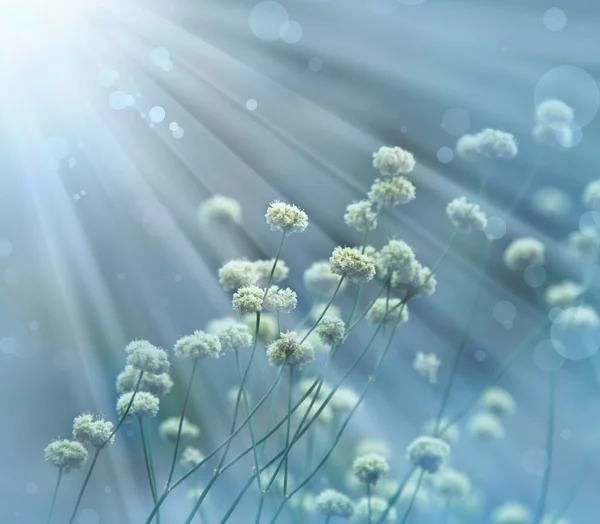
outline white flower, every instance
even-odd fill
[[[414,170],[415,164],[415,160],[413,154],[399,147],[393,147],[381,146],[377,152],[373,153],[373,167],[377,169],[383,177],[395,177],[401,175],[409,174]]]
[[[159,399],[150,393],[138,391],[133,399],[133,402],[128,412],[127,409],[132,400],[133,392],[124,393],[119,398],[117,402],[117,412],[120,419],[127,413],[126,420],[130,421],[134,416],[151,418],[157,416],[159,409]]]
[[[387,460],[382,456],[375,453],[366,454],[360,455],[354,460],[352,468],[354,474],[359,481],[368,484],[376,484],[383,475],[386,475],[389,470],[389,466]]]
[[[100,447],[114,442],[114,435],[110,436],[113,430],[113,423],[93,415],[89,413],[85,413],[75,418],[73,422],[73,436],[74,440],[84,443],[88,443],[95,447]],[[109,443],[109,436],[111,438]]]
[[[579,329],[592,329],[598,327],[600,324],[600,319],[596,311],[592,306],[586,305],[579,306],[573,306],[566,309],[561,313],[557,319],[557,322],[563,323],[569,327]]]
[[[474,135],[465,135],[460,137],[456,145],[456,150],[459,156],[468,161],[474,162],[487,159],[510,159],[516,156],[518,151],[517,142],[512,134],[498,130],[487,128]]]
[[[235,351],[251,346],[253,338],[247,325],[238,323],[236,323],[220,331],[218,335],[222,351],[234,350]]]
[[[180,358],[198,359],[211,358],[219,358],[221,350],[221,344],[218,336],[200,331],[195,331],[194,333],[180,338],[175,344],[174,349],[175,354]]]
[[[341,319],[329,316],[325,316],[319,323],[316,329],[317,334],[325,344],[332,345],[341,342],[344,336],[346,328],[344,323]]]
[[[588,207],[592,208],[600,206],[600,178],[599,180],[595,180],[587,184],[584,189],[582,196],[582,200],[584,204]]]
[[[273,201],[269,206],[265,215],[267,222],[272,228],[287,234],[298,232],[303,232],[308,226],[308,217],[306,213],[294,205],[286,204],[280,201]]]
[[[409,282],[414,278],[417,266],[416,258],[413,250],[405,241],[401,240],[392,239],[381,249],[377,257],[378,263],[384,272],[393,271],[399,281],[405,282]]]
[[[516,404],[512,395],[502,388],[493,386],[486,389],[482,392],[480,403],[489,412],[499,417],[513,414],[516,410]]]
[[[432,473],[436,473],[444,464],[450,454],[450,446],[443,440],[435,437],[427,436],[419,436],[407,447],[407,455],[410,462],[415,466],[421,468],[427,472]]]
[[[376,179],[367,195],[370,201],[380,207],[387,206],[395,206],[401,204],[407,204],[416,198],[416,191],[414,185],[406,178],[401,176],[388,179]]]
[[[263,308],[268,311],[287,312],[285,313],[292,311],[297,305],[297,294],[289,288],[281,289],[276,286],[271,286],[263,302]]]
[[[213,195],[204,201],[199,207],[198,214],[202,221],[207,223],[212,221],[228,225],[238,225],[241,221],[241,207],[238,201],[232,198],[220,195]]]
[[[295,332],[290,331],[281,333],[280,338],[272,342],[267,348],[267,356],[268,360],[271,365],[280,366],[285,364],[299,368],[314,360],[314,351],[311,345],[306,341],[301,343],[300,336]]]
[[[505,264],[509,269],[517,271],[523,271],[532,266],[543,265],[545,261],[545,247],[543,243],[536,239],[528,237],[523,237],[512,241],[505,250],[503,256],[503,260]]]
[[[369,503],[367,498],[361,498],[355,506],[354,512],[350,520],[350,524],[370,524],[378,522],[381,517],[388,508],[388,504],[386,500],[376,496],[370,498],[370,504],[371,510],[369,514]],[[391,524],[395,522],[397,518],[397,514],[396,509],[392,507],[389,510],[383,522],[385,524]],[[369,520],[369,515],[372,517]]]
[[[481,210],[479,205],[471,203],[463,196],[453,200],[446,206],[446,212],[451,222],[460,230],[466,232],[483,231],[487,225],[487,219],[485,213]]]
[[[400,299],[394,298],[389,299],[385,298],[378,298],[373,303],[366,316],[368,322],[375,324],[382,322],[385,324],[396,324],[400,325],[406,323],[409,317],[408,307]]]
[[[273,270],[273,264],[275,263],[275,259],[270,259],[268,260],[258,260],[253,263],[256,272],[258,276],[258,280],[260,284],[266,286],[271,275],[271,270],[273,272],[270,284],[278,284],[287,278],[289,274],[289,268],[285,262],[281,259],[278,259],[277,264]]]
[[[265,292],[262,288],[254,285],[240,287],[233,296],[232,304],[235,310],[242,313],[256,313],[262,310]]]
[[[348,205],[344,217],[345,223],[350,227],[354,228],[356,231],[364,233],[373,230],[377,227],[377,213],[372,210],[372,202],[368,200],[364,200]]]
[[[468,477],[463,473],[453,469],[449,468],[441,471],[434,477],[434,485],[438,494],[447,499],[457,499],[467,495],[471,489],[471,484]]]
[[[492,522],[495,524],[531,524],[531,513],[526,507],[519,503],[515,502],[508,502],[496,508],[492,514]]]
[[[469,432],[472,438],[477,441],[484,442],[500,439],[504,436],[504,428],[498,417],[490,413],[485,412],[481,412],[476,414],[470,419],[468,427]]]
[[[316,499],[316,511],[322,515],[346,519],[350,518],[354,511],[354,504],[351,499],[341,493],[331,489],[327,489],[319,494]]]
[[[427,354],[422,352],[417,352],[413,363],[413,367],[419,374],[425,378],[432,384],[437,383],[437,375],[441,362],[435,354],[431,353]]]
[[[219,269],[219,280],[223,290],[227,292],[234,291],[244,286],[249,286],[257,283],[259,277],[255,264],[249,261],[237,259],[239,260],[231,260]]]
[[[72,469],[81,469],[87,460],[88,456],[88,452],[80,442],[64,440],[55,440],[48,445],[45,449],[45,461],[67,473]]]
[[[332,272],[341,275],[345,275],[352,280],[359,281],[371,281],[375,275],[375,266],[368,256],[364,255],[357,248],[342,247],[338,246],[334,250],[329,260]]]

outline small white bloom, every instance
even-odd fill
[[[431,353],[427,354],[422,352],[417,352],[413,363],[413,367],[419,374],[425,378],[432,384],[437,383],[437,375],[441,362],[435,354]]]
[[[269,206],[265,215],[267,222],[272,228],[287,234],[302,232],[308,227],[308,217],[306,213],[294,205],[286,204],[280,201],[273,201]]]
[[[377,213],[372,209],[373,203],[368,200],[364,200],[348,205],[344,217],[345,222],[348,226],[353,228],[357,231],[363,233],[376,229],[377,225]]]
[[[466,232],[483,231],[487,225],[487,219],[485,213],[481,210],[479,205],[471,203],[463,196],[453,200],[446,206],[446,212],[451,222],[460,230]]]
[[[383,177],[394,177],[409,174],[414,170],[415,164],[415,160],[413,154],[399,147],[393,147],[381,146],[377,152],[373,153],[373,167],[377,169]]]
[[[508,268],[515,271],[523,271],[532,266],[543,265],[545,261],[545,247],[543,243],[536,239],[529,237],[523,237],[515,240],[510,243],[505,250],[503,256],[503,261]]]

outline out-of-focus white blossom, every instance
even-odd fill
[[[512,395],[502,388],[495,386],[486,389],[481,393],[480,403],[485,410],[499,417],[515,414],[516,409],[516,403]]]
[[[496,508],[492,513],[492,522],[495,524],[531,524],[531,513],[529,509],[520,503],[514,502],[508,502]]]
[[[309,268],[305,270],[303,277],[306,288],[312,293],[316,295],[325,297],[330,296],[333,294],[339,283],[340,275],[333,273],[329,261],[316,261]],[[347,282],[343,282],[340,288],[341,292],[345,287]]]
[[[473,162],[489,159],[512,159],[517,155],[518,149],[517,142],[512,134],[503,131],[487,128],[476,134],[466,134],[459,138],[456,145],[457,154],[462,158],[468,161]]]
[[[219,281],[224,291],[229,292],[234,291],[244,286],[249,286],[257,283],[259,276],[256,268],[256,264],[247,260],[237,259],[228,262],[219,269]]]
[[[348,226],[353,228],[357,231],[363,233],[376,229],[377,225],[377,213],[373,209],[373,205],[371,201],[367,200],[363,200],[348,205],[344,217],[345,222]]]
[[[371,524],[374,522],[378,522],[388,506],[387,500],[375,496],[370,498],[370,506],[371,510],[369,514],[369,500],[366,498],[361,498],[357,503],[353,514],[350,520],[350,524]],[[396,522],[397,516],[396,508],[391,507],[382,523],[391,524]]]
[[[194,359],[219,358],[221,350],[221,344],[218,336],[197,330],[193,333],[177,340],[174,346],[174,351],[177,357],[184,359]]]
[[[283,312],[287,313],[295,309],[297,302],[297,296],[295,292],[289,288],[281,289],[276,286],[271,286],[263,302],[263,308],[268,311]]]
[[[416,467],[421,468],[427,472],[432,473],[436,473],[444,465],[450,454],[450,446],[443,440],[435,437],[427,436],[419,436],[407,447],[407,456],[410,462]]]
[[[395,298],[388,299],[386,298],[378,298],[373,303],[366,316],[368,322],[375,324],[382,322],[385,324],[400,325],[406,323],[409,318],[408,306],[399,299]]]
[[[329,517],[335,517],[345,519],[349,519],[352,515],[354,511],[354,504],[350,498],[339,492],[331,489],[327,489],[319,494],[316,499],[316,509],[319,514]]]
[[[414,170],[415,164],[415,160],[413,154],[399,147],[395,147],[381,146],[377,152],[373,153],[373,167],[378,170],[381,175],[385,177],[395,177],[402,175],[410,174]]]
[[[375,453],[369,453],[367,454],[360,455],[354,460],[352,468],[353,473],[360,482],[367,484],[376,484],[382,476],[386,475],[389,470],[389,466],[387,460],[382,456]]]
[[[210,197],[200,204],[198,211],[199,218],[206,223],[215,222],[227,225],[236,225],[241,222],[242,212],[241,207],[238,201],[232,198],[217,194]]]
[[[179,430],[180,417],[170,417],[161,422],[159,429],[159,433],[162,439],[172,444],[176,443]],[[199,427],[184,418],[183,420],[181,432],[179,439],[180,443],[186,443],[197,438],[200,433]]]
[[[529,237],[524,237],[513,240],[506,248],[503,255],[503,261],[508,268],[515,271],[523,271],[528,268],[534,266],[543,265],[545,261],[545,247],[543,243],[536,239]]]
[[[504,428],[500,420],[497,416],[487,412],[481,412],[474,415],[470,420],[468,426],[468,430],[471,437],[475,440],[481,442],[488,442],[494,440],[500,439],[504,437]]]
[[[425,378],[432,384],[437,383],[437,375],[441,362],[435,354],[431,353],[427,354],[422,352],[416,352],[413,367],[419,374]]]
[[[483,231],[487,225],[487,218],[484,212],[481,210],[479,205],[468,202],[466,197],[462,196],[451,201],[446,208],[446,212],[451,222],[460,230],[466,232]]]

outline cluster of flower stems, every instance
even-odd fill
[[[150,451],[147,446],[141,419],[140,425],[149,482],[154,505],[144,523],[160,522],[160,509],[171,493],[215,457],[220,457],[204,489],[198,497],[184,524],[190,524],[199,511],[210,490],[220,477],[247,455],[252,454],[254,466],[251,474],[218,523],[226,524],[247,491],[256,483],[259,495],[254,523],[259,524],[263,515],[265,496],[279,474],[283,471],[283,496],[269,522],[274,524],[290,499],[307,485],[321,470],[331,455],[354,414],[373,385],[391,345],[400,321],[401,315],[387,334],[383,329],[385,317],[376,325],[366,345],[350,365],[340,380],[331,389],[325,399],[321,399],[320,394],[328,366],[339,348],[366,315],[373,303],[384,293],[389,298],[390,283],[388,277],[381,286],[376,296],[361,313],[357,312],[360,300],[362,284],[357,285],[353,305],[346,323],[346,331],[342,341],[332,346],[320,374],[297,402],[292,402],[291,388],[294,366],[281,366],[273,382],[257,403],[251,408],[245,387],[257,351],[261,314],[257,312],[251,354],[244,370],[236,353],[236,358],[240,381],[229,435],[200,462],[175,481],[174,474],[180,446],[180,439],[186,410],[198,361],[194,361],[180,417],[179,426],[168,476],[161,493],[156,479]],[[376,343],[380,334],[382,334],[374,368],[356,404],[339,426],[327,450],[301,481],[292,488],[288,480],[288,463],[291,450],[311,428],[342,384]],[[465,326],[454,357],[436,418],[436,435],[440,435],[449,427],[461,419],[477,404],[479,393],[453,416],[443,419],[462,355],[468,341],[492,248],[492,241],[488,241],[477,279],[476,288]],[[271,416],[266,433],[257,437],[252,418],[270,397],[274,403],[274,393],[286,370],[289,374],[290,390],[285,417],[272,424]],[[545,508],[552,462],[552,456],[556,386],[556,373],[550,373],[547,442],[546,446],[550,462],[542,480],[542,488],[536,509],[534,523],[538,523]],[[495,384],[505,373],[538,339],[549,327],[550,321],[544,320],[513,349],[490,377],[484,387]],[[79,507],[100,453],[118,431],[127,417],[143,378],[141,372],[127,409],[104,444],[97,447],[68,522],[73,524]],[[554,518],[555,523],[565,513],[572,502],[591,462],[591,457],[600,443],[600,430],[572,485]],[[388,501],[387,508],[370,524],[382,524],[416,470],[411,468]],[[285,432],[285,442],[282,448],[269,459],[262,461],[266,442],[282,428]],[[228,454],[233,441],[247,426],[252,444],[228,460]],[[314,331],[335,299],[344,278],[343,274],[338,286],[319,317],[305,335],[302,342]],[[423,469],[417,477],[417,486],[399,523],[404,524],[408,519],[424,475]],[[432,277],[451,249],[457,233],[456,228],[431,272]],[[298,408],[308,400],[309,404],[294,432],[291,431],[291,418]],[[512,211],[525,192],[539,166],[537,165],[507,211]],[[58,477],[47,522],[50,522],[63,471],[59,470]],[[284,232],[274,261],[267,290],[281,254],[285,238]],[[407,296],[392,308],[387,302],[387,312],[404,307],[411,297]],[[268,480],[260,474],[266,471],[273,472]],[[246,416],[237,424],[242,407]],[[481,195],[485,187],[485,178],[480,190]]]

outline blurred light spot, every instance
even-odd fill
[[[445,146],[442,147],[437,150],[437,157],[438,161],[444,164],[450,163],[453,159],[454,155],[452,148]]]
[[[19,270],[13,267],[5,269],[3,273],[3,278],[6,284],[11,285],[16,285],[20,282],[21,275]]]
[[[153,64],[159,67],[164,68],[165,65],[170,63],[170,53],[166,48],[162,47],[158,47],[153,49],[150,53],[150,58]]]
[[[38,486],[33,482],[28,482],[25,487],[25,489],[26,493],[31,495],[36,493],[38,490]]]
[[[552,31],[558,31],[562,30],[565,26],[567,22],[567,18],[565,13],[562,9],[554,7],[549,9],[544,13],[543,17],[543,21],[546,28]]]
[[[291,20],[283,22],[280,28],[280,36],[283,41],[290,44],[296,43],[301,40],[303,33],[302,26],[298,22]]]
[[[6,239],[0,239],[0,258],[6,258],[10,256],[13,252],[13,247],[11,242]]]
[[[485,361],[487,356],[485,351],[483,350],[477,350],[474,355],[475,359],[480,362],[481,362]]]
[[[285,8],[277,2],[271,1],[265,1],[255,6],[250,15],[249,20],[250,28],[254,35],[264,41],[273,41],[280,38],[280,27],[290,19]]]
[[[532,447],[523,454],[522,461],[522,465],[525,471],[531,475],[542,476],[547,467],[548,461],[548,455],[544,449],[536,447]]]
[[[123,91],[116,91],[110,94],[109,103],[110,107],[116,110],[122,110],[128,107],[132,107],[135,103],[135,97],[128,94]]]
[[[546,99],[555,98],[561,100],[573,108],[575,112],[575,122],[582,128],[591,122],[597,113],[600,106],[600,89],[590,74],[578,67],[565,65],[551,69],[539,80],[536,86],[534,96],[534,103],[536,107]]]
[[[557,320],[558,316],[562,313],[562,309],[558,307],[554,307],[552,308],[551,308],[548,314],[548,317],[551,322],[553,322]]]
[[[100,520],[100,516],[99,516],[98,512],[92,509],[85,509],[80,511],[78,519],[78,524],[99,524]]]
[[[99,72],[97,77],[98,83],[101,87],[107,88],[113,86],[119,76],[118,72],[113,70],[105,70]]]
[[[583,360],[588,358],[597,352],[600,341],[600,330],[598,327],[575,325],[576,319],[571,310],[565,310],[559,314],[551,326],[550,331],[552,343],[558,353],[568,360]]]
[[[566,428],[561,431],[560,435],[563,440],[569,440],[572,438],[572,434],[573,435],[571,430],[567,428]]]
[[[308,65],[309,69],[314,72],[320,72],[323,67],[323,62],[320,58],[316,57],[311,57],[309,60]]]
[[[530,287],[534,288],[538,288],[542,286],[545,282],[547,277],[547,273],[544,267],[540,266],[531,266],[524,270],[523,276],[524,280]]]
[[[600,213],[593,211],[588,211],[581,215],[579,222],[579,228],[583,235],[590,237],[596,237],[600,231],[599,227],[600,223]]]
[[[149,116],[150,120],[156,123],[160,123],[160,122],[164,121],[165,117],[166,117],[166,113],[163,107],[159,106],[155,106],[151,108],[149,112]]]
[[[40,325],[38,321],[34,320],[31,320],[28,325],[30,330],[31,331],[35,331],[39,330]]]
[[[0,340],[0,350],[2,353],[9,354],[14,354],[16,351],[17,347],[15,339],[11,337],[5,337],[1,339]]]
[[[515,322],[514,321],[516,317],[517,310],[513,303],[506,301],[499,301],[494,305],[493,310],[493,315],[496,321],[502,324]]]
[[[506,231],[506,225],[503,219],[499,217],[489,217],[484,232],[487,237],[492,240],[496,240],[501,239],[505,235]]]
[[[253,111],[257,109],[258,105],[258,104],[257,100],[253,99],[248,99],[246,102],[246,107],[249,111]]]
[[[173,137],[176,139],[181,139],[184,135],[184,130],[181,128],[179,128],[174,131],[173,132]]]
[[[533,354],[533,359],[535,363],[541,370],[549,372],[557,371],[559,369],[564,365],[565,361],[564,357],[557,352],[551,340],[547,339],[538,343],[534,349]]]
[[[177,130],[179,127],[178,123],[176,122],[171,122],[169,126],[170,130],[173,131]]]
[[[571,198],[564,190],[550,186],[546,186],[538,189],[531,199],[531,207],[537,212],[548,217],[561,217],[566,215],[571,211],[572,202]]]
[[[444,113],[441,126],[446,132],[453,136],[460,136],[464,134],[469,130],[470,124],[470,118],[468,113],[464,109],[456,107],[458,108],[451,108]]]

